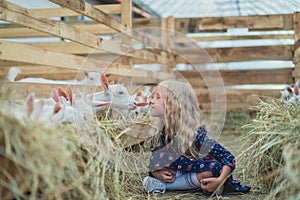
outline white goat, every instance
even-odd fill
[[[108,80],[105,74],[102,74],[101,79],[101,84],[104,88],[104,91],[98,92],[91,94],[89,94],[89,97],[93,99],[93,101],[107,102],[111,102],[111,106],[115,108],[121,109],[128,110],[134,109],[136,107],[132,98],[127,89],[124,85],[120,84],[109,84]]]
[[[282,100],[284,104],[286,104],[290,102],[295,103],[295,102],[299,102],[300,100],[299,88],[300,86],[300,79],[298,80],[297,80],[295,84],[287,85],[285,89],[286,90],[280,91],[281,93],[281,100]]]
[[[135,98],[137,96],[135,95],[130,95],[127,89],[124,85],[120,84],[116,84],[110,83],[109,82],[104,72],[101,76],[100,81],[101,79],[101,84],[104,88],[104,91],[99,92],[91,94],[89,94],[89,97],[93,99],[94,102],[110,102],[110,104],[109,108],[111,109],[111,113],[113,118],[117,118],[124,117],[124,115],[129,115],[129,111],[136,109],[137,107],[144,106],[149,103],[145,102],[137,102]],[[100,107],[100,109],[106,109],[109,107]]]

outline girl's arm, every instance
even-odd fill
[[[195,145],[201,155],[209,155],[213,157],[219,161],[221,163],[222,167],[225,165],[230,167],[231,169],[231,171],[233,171],[235,167],[235,158],[231,152],[229,151],[216,141],[207,137],[206,132],[203,128],[199,128],[198,130],[198,134],[195,141]]]
[[[225,178],[226,180],[228,176],[231,172],[231,167],[225,165],[222,167],[222,171],[219,177],[215,178],[217,177],[206,178],[201,180],[200,179],[201,187],[204,191],[210,192],[214,192],[223,182],[224,184]]]

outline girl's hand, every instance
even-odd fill
[[[152,172],[153,177],[154,177],[164,182],[169,183],[174,182],[176,174],[176,171],[174,170],[164,168],[164,169],[159,170],[155,171]]]
[[[203,179],[200,181],[201,185],[201,188],[205,191],[210,192],[214,192],[219,186],[222,182],[222,180],[218,178],[212,177],[211,178],[207,178]]]

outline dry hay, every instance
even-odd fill
[[[154,196],[144,193],[142,189],[142,180],[147,175],[146,170],[148,159],[150,151],[141,145],[137,144],[129,148],[133,143],[140,142],[134,137],[147,137],[142,134],[149,133],[155,127],[147,126],[151,123],[147,117],[121,120],[113,120],[108,118],[105,112],[103,117],[98,118],[97,123],[90,123],[80,129],[80,131],[71,125],[62,125],[58,127],[46,127],[31,121],[21,121],[16,119],[14,114],[3,112],[0,105],[0,163],[0,195],[2,199],[50,199],[200,199],[206,199],[210,197],[199,193],[167,193],[163,195]],[[256,199],[251,196],[243,195],[242,199]],[[138,156],[143,152],[146,156]],[[224,199],[222,197],[213,199]],[[138,154],[131,155],[133,152]]]
[[[249,124],[244,127],[249,131],[243,139],[247,148],[241,155],[240,162],[240,169],[243,168],[243,173],[252,181],[251,185],[255,188],[257,188],[262,191],[268,193],[266,199],[300,199],[299,174],[300,176],[300,160],[299,156],[300,152],[300,103],[294,104],[283,105],[279,99],[268,98],[265,100],[260,100],[259,104],[253,108],[258,112],[256,118]]]
[[[8,109],[4,109],[9,95],[5,89],[1,91],[0,106],[0,191],[1,199],[126,199],[130,198],[139,199],[145,198],[145,194],[142,192],[141,183],[143,173],[129,173],[121,170],[120,164],[134,171],[138,171],[140,169],[132,169],[135,165],[134,159],[130,159],[130,163],[121,163],[117,162],[125,156],[124,152],[133,151],[128,148],[127,143],[127,150],[120,140],[125,134],[123,128],[130,132],[130,128],[139,131],[133,135],[140,133],[146,123],[140,123],[138,130],[134,121],[127,123],[104,119],[98,123],[88,123],[85,127],[81,127],[80,132],[72,125],[62,125],[54,127],[26,119],[21,120],[16,117],[17,113],[10,113]]]
[[[51,127],[28,120],[19,120],[15,117],[20,113],[11,113],[2,107],[7,106],[6,101],[9,95],[2,90],[0,105],[0,193],[1,199],[70,199],[76,197],[86,198],[90,196],[89,192],[84,183],[87,179],[88,174],[86,168],[86,164],[81,154],[81,144],[79,139],[74,132],[74,128],[67,125],[59,127]]]

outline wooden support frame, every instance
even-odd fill
[[[294,39],[295,43],[294,48],[294,54],[293,61],[295,65],[295,68],[293,74],[295,81],[298,79],[300,79],[300,12],[297,12],[293,14],[294,20]]]
[[[37,18],[29,14],[28,9],[23,8],[14,4],[4,1],[0,1],[0,7],[1,11],[0,14],[0,19],[10,22],[16,23],[21,25],[26,26],[39,31],[49,33],[55,36],[68,39],[93,48],[97,47],[101,44],[102,39],[94,35],[87,32],[82,31],[70,25],[65,24],[65,23],[50,19]]]

